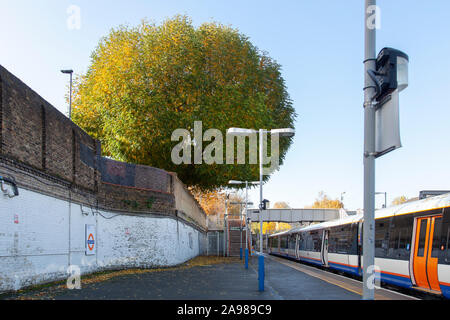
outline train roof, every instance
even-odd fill
[[[399,205],[377,210],[376,209],[375,216],[376,219],[408,214],[435,209],[450,207],[450,192],[445,194],[436,196],[420,200],[408,202]],[[270,236],[277,236],[294,233],[301,231],[312,231],[318,229],[327,228],[339,225],[342,225],[359,222],[363,218],[363,214],[357,214],[359,215],[349,216],[342,219],[333,220],[311,225],[306,227],[301,227],[295,228],[272,235]]]

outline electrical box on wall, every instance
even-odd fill
[[[85,239],[86,255],[95,255],[96,236],[95,229],[95,225],[91,225],[87,224],[85,226]]]

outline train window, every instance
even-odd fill
[[[447,263],[448,265],[450,262],[450,249],[449,245],[450,235],[450,227],[449,225],[447,232],[446,247],[447,255],[445,260]]]
[[[339,238],[337,242],[337,253],[346,254],[347,254],[348,249],[347,246],[347,240],[343,238]]]
[[[319,232],[316,231],[313,235],[313,251],[316,252],[320,252],[321,250],[322,240],[320,235]]]
[[[299,250],[304,251],[305,249],[305,240],[304,235],[305,234],[301,233],[299,235]]]
[[[412,228],[414,220],[413,215],[400,215],[402,216],[397,216],[392,220],[390,229],[389,230],[388,252],[387,257],[392,258],[399,260],[409,260],[410,256],[410,252],[412,236]]]
[[[424,255],[425,245],[426,239],[427,225],[428,221],[425,219],[423,220],[421,220],[420,226],[420,230],[418,247],[417,256],[419,257],[423,257]]]
[[[336,233],[335,232],[336,242],[336,252],[339,253],[344,254],[348,254],[350,250],[351,242],[351,225],[345,225],[335,229]]]
[[[444,226],[442,229],[441,248],[440,247],[442,260],[439,260],[439,263],[443,262],[442,263],[446,264],[450,264],[450,242],[449,244],[450,238],[450,225],[449,225],[444,222]]]
[[[337,252],[336,243],[337,237],[336,239],[335,233],[334,235],[330,229],[330,231],[328,239],[328,252],[331,253],[335,253]]]
[[[329,234],[328,248],[328,252],[333,253],[338,253],[347,254],[355,250],[356,252],[356,246],[354,242],[356,243],[356,232],[352,231],[352,227],[349,223],[348,225],[331,228]],[[321,242],[321,236],[317,244],[318,248],[320,252]]]
[[[281,236],[280,239],[280,248],[283,249],[286,247],[286,238],[285,236]]]
[[[433,235],[433,239],[431,257],[436,258],[439,256],[440,248],[440,242],[442,227],[442,217],[438,217],[436,218],[435,218]]]
[[[308,251],[312,251],[313,244],[312,241],[312,237],[308,232],[306,242],[306,250]]]
[[[376,221],[375,228],[375,257],[379,257],[382,258],[386,257],[388,253],[389,241],[389,236],[388,221],[387,219],[383,219],[380,221]]]
[[[292,234],[289,239],[289,249],[295,249],[295,234]]]
[[[409,251],[411,246],[412,231],[412,227],[408,227],[410,228],[403,228],[400,230],[399,245],[399,249],[403,249],[404,250]]]
[[[399,248],[401,233],[401,229],[398,229],[394,228],[390,231],[389,244],[389,249],[388,256],[394,258],[395,258],[396,255]]]

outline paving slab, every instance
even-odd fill
[[[267,257],[265,261],[265,271],[266,275],[264,292],[258,292],[258,258],[254,255],[249,261],[249,269],[245,270],[243,262],[237,258],[233,258],[232,262],[191,267],[187,268],[174,268],[157,272],[147,272],[113,277],[104,281],[83,284],[83,276],[81,280],[82,288],[78,290],[69,290],[62,286],[58,289],[47,288],[43,291],[17,296],[12,295],[8,299],[22,298],[68,300],[193,300],[361,300],[361,295],[307,274]]]

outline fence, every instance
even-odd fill
[[[207,250],[206,254],[209,256],[224,256],[224,236],[223,231],[209,231],[207,234],[207,242],[208,240]]]

